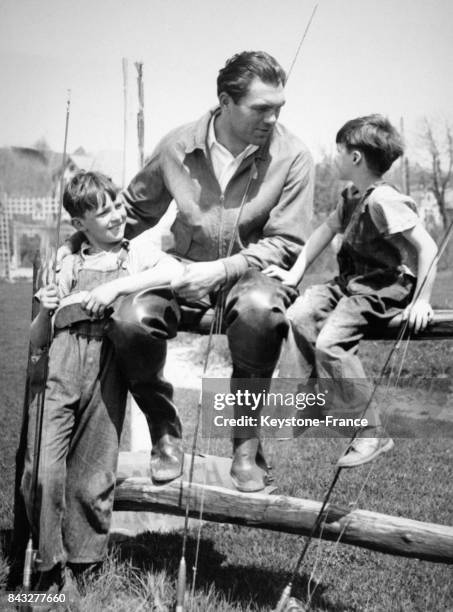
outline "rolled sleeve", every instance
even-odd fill
[[[240,278],[246,271],[248,269],[249,265],[247,258],[243,255],[239,253],[230,257],[221,259],[226,271],[226,283],[234,282]]]
[[[122,192],[121,196],[126,207],[128,216],[126,230],[126,237],[130,239],[135,237],[147,229],[156,225],[166,211],[172,199],[171,195],[167,189],[163,176],[162,167],[165,154],[165,145],[162,141],[156,148],[145,166],[132,180],[128,187]]]
[[[411,229],[420,222],[415,203],[411,198],[401,193],[390,186],[386,185],[375,189],[371,195],[368,204],[370,215],[379,232],[386,237]]]
[[[342,190],[335,208],[326,219],[327,226],[336,234],[342,234],[344,233],[353,213],[353,212],[360,201],[360,194],[356,187],[351,183]]]
[[[173,260],[173,258],[165,253],[154,245],[147,237],[146,232],[133,240],[130,243],[128,258],[128,266],[130,273],[137,273],[152,268],[161,262],[165,262],[166,259]]]

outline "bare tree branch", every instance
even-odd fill
[[[446,194],[447,190],[453,182],[453,130],[451,125],[447,122],[441,135],[434,128],[432,122],[425,118],[423,124],[422,138],[425,143],[429,153],[431,161],[431,172],[429,177],[432,191],[436,199],[443,222],[445,227],[447,225]]]
[[[444,194],[452,178],[453,164],[453,135],[451,126],[447,122],[446,127],[446,151],[448,168],[445,172],[443,183],[444,190]]]

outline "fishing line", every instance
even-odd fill
[[[339,545],[342,538],[349,525],[351,519],[347,519],[334,543],[334,545],[325,562],[325,566],[317,580],[317,584],[309,596],[307,604],[309,609],[315,593],[327,571],[328,568],[334,560],[334,556],[338,554]],[[376,462],[371,462],[367,472],[361,484],[355,500],[351,504],[351,509],[356,509],[360,498],[370,478],[372,473],[376,466]],[[407,351],[409,345],[410,337],[405,340],[405,348],[401,359],[399,369],[395,381],[395,387],[399,386],[398,385]],[[396,358],[397,354],[395,351],[395,362],[392,366],[391,371],[387,379],[386,389],[381,404],[385,402],[390,389],[391,379],[393,375],[393,371],[396,365]],[[390,414],[390,410],[387,403],[387,408],[384,412],[383,419],[383,427],[385,430]],[[309,580],[309,585],[314,575],[315,568],[313,568]],[[320,536],[325,525],[324,520]]]
[[[41,357],[44,361],[44,369],[42,377],[43,385],[36,394],[36,408],[32,474],[31,497],[30,501],[31,511],[30,533],[25,555],[23,578],[23,585],[26,591],[30,589],[35,558],[38,551],[33,548],[32,522],[37,519],[38,540],[37,545],[39,550],[39,526],[41,509],[37,509],[39,467],[40,461],[46,386],[48,375],[48,352],[52,338],[52,325],[49,317],[46,341]],[[56,282],[56,271],[57,263],[56,252],[59,245],[63,200],[64,180],[64,174],[66,166],[67,142],[70,111],[70,90],[68,90],[66,108],[64,143],[62,161],[60,185],[60,196],[57,214],[54,257],[51,269],[51,278],[45,280],[46,284]],[[44,269],[49,273],[49,267],[45,264]]]
[[[184,531],[181,559],[178,574],[176,612],[183,612],[184,608],[184,601],[186,578],[186,568],[185,557],[188,533],[188,519],[194,467],[194,458],[196,450],[202,403],[202,391],[201,391],[197,408],[196,423],[192,447],[191,461],[189,475],[189,484],[186,497]],[[223,291],[218,291],[214,314],[214,318],[210,327],[208,345],[206,352],[202,377],[206,372],[208,360],[211,348],[212,338],[216,322],[218,319],[217,328],[221,331],[224,306],[224,300]],[[252,165],[237,216],[227,251],[226,257],[231,256],[237,236],[240,221],[252,181],[257,176]],[[292,71],[317,9],[318,5],[316,4],[313,10],[302,37],[293,60],[287,73],[286,84]],[[201,497],[201,509],[204,505],[205,488],[202,488]],[[199,540],[201,537],[201,527],[200,527],[197,540],[197,552],[199,549]]]
[[[339,467],[336,470],[330,486],[323,500],[321,508],[310,531],[303,549],[299,557],[290,579],[283,591],[274,612],[283,612],[285,606],[290,597],[293,584],[302,564],[310,544],[321,523],[323,514],[325,509],[343,468]],[[412,299],[412,304],[416,301],[424,288],[434,268],[437,264],[445,249],[453,230],[453,220],[449,226],[444,235],[435,257],[433,258],[420,286],[416,291]],[[381,372],[383,374],[395,352],[399,350],[402,341],[408,329],[410,317],[410,311],[409,314],[403,321],[387,358]],[[373,400],[377,390],[378,381],[374,386],[370,397],[362,413],[362,416],[366,413]],[[347,446],[343,455],[348,451],[352,443],[356,438],[360,430],[357,430],[353,435]],[[338,544],[344,532],[345,528],[344,526],[337,541]],[[410,339],[410,332],[407,338],[407,344]],[[373,463],[370,468],[370,473],[373,468]],[[402,368],[401,364],[400,373]]]
[[[192,446],[188,488],[186,497],[184,530],[181,559],[178,574],[176,612],[183,612],[186,580],[186,563],[185,558],[188,534],[188,527],[189,511],[192,491],[195,455],[197,447],[198,435],[201,417],[203,392],[201,387],[197,408],[196,421]],[[223,313],[224,292],[219,290],[216,297],[213,319],[210,326],[207,349],[206,350],[202,374],[202,378],[206,375],[209,357],[211,350],[214,330],[221,330]],[[235,223],[227,251],[226,257],[230,256],[232,252],[236,238],[239,222],[255,172],[255,168],[251,166],[248,178]],[[205,488],[203,487],[201,493],[200,508],[204,508]],[[197,542],[197,550],[199,550],[199,542],[201,538],[201,526],[198,531]],[[200,522],[202,519],[202,514],[200,514]],[[195,567],[195,575],[197,570]]]
[[[310,17],[300,41],[299,45],[294,56],[293,60],[287,73],[287,82],[293,69],[305,39],[307,35],[312,22],[318,7],[318,4],[316,4],[313,9],[312,13]]]

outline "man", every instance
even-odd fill
[[[197,121],[173,130],[159,143],[148,162],[123,193],[129,216],[128,237],[132,237],[157,223],[174,198],[178,211],[172,227],[175,242],[174,254],[187,263],[184,274],[171,284],[183,312],[187,304],[200,315],[213,304],[217,293],[221,288],[225,297],[225,325],[233,363],[233,390],[245,385],[244,379],[259,379],[269,381],[279,356],[282,341],[288,329],[285,311],[295,296],[295,291],[260,273],[272,263],[287,268],[294,262],[309,231],[313,194],[313,162],[307,148],[277,121],[284,102],[285,72],[273,57],[264,52],[244,52],[233,56],[219,73],[217,83],[219,105]],[[132,383],[131,388],[150,425],[156,456],[176,476],[181,470],[182,455],[179,422],[172,400],[172,390],[155,367],[153,376],[138,381],[134,365],[136,346],[124,336],[118,344],[123,355],[122,362],[131,362],[131,371],[127,374]],[[244,491],[262,490],[265,484],[266,466],[261,450],[257,428],[246,430],[233,432],[233,458],[231,474],[237,489]],[[165,296],[149,296],[146,310],[154,315],[146,323],[154,335],[168,336],[165,312],[174,315]],[[125,303],[117,314],[120,319],[140,318],[132,305]],[[160,341],[160,366],[165,362],[164,339]]]

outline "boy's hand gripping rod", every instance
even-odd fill
[[[46,383],[48,374],[48,351],[50,344],[52,331],[50,318],[49,317],[47,342],[41,357],[44,361],[44,370],[36,400],[36,412],[31,490],[30,509],[30,532],[25,554],[23,577],[23,589],[26,591],[30,590],[37,550],[34,545],[38,546],[39,542],[33,542],[32,524],[36,519],[37,529],[37,537],[39,541],[39,511],[37,505],[38,480],[41,445]],[[56,253],[59,245],[61,224],[64,184],[64,174],[66,166],[67,150],[67,141],[70,111],[70,90],[68,90],[66,106],[66,112],[64,142],[61,171],[59,204],[57,213],[55,243],[55,252],[49,256],[53,257],[50,280],[53,284],[56,280],[56,268],[57,264]],[[28,360],[24,406],[24,411],[28,410],[31,367],[31,347]],[[35,263],[34,274],[33,293],[37,287],[41,271]]]

